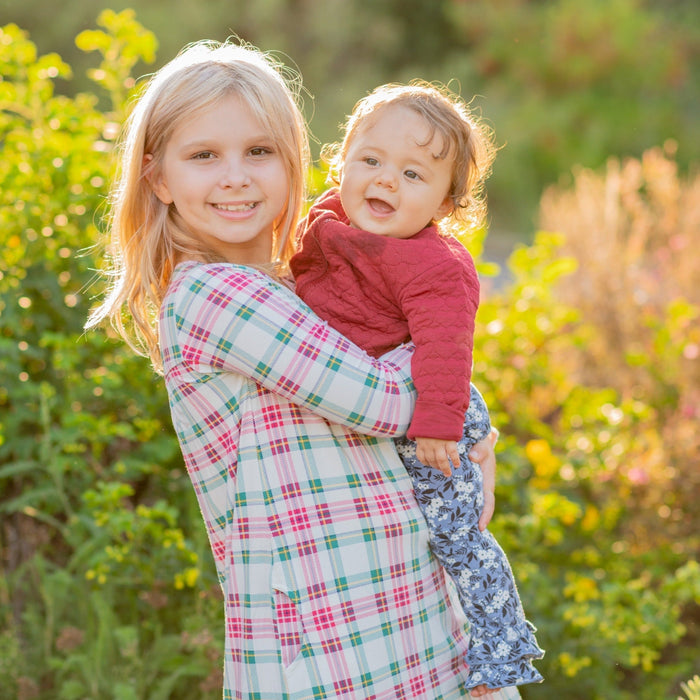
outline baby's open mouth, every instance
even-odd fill
[[[377,198],[368,198],[367,201],[369,207],[375,212],[379,214],[389,214],[394,211],[394,207],[385,201]]]

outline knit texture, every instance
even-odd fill
[[[418,394],[416,409],[408,433],[409,437],[428,437],[459,441],[470,392],[474,323],[479,300],[479,283],[473,260],[462,244],[454,238],[440,235],[435,226],[427,227],[409,239],[398,239],[372,234],[350,226],[336,190],[330,190],[315,203],[299,230],[300,249],[291,262],[297,293],[323,318],[344,335],[375,357],[411,339],[416,347],[412,365],[412,375]]]

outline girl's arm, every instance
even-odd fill
[[[200,373],[233,372],[245,375],[264,387],[310,410],[328,420],[369,435],[391,437],[406,433],[414,407],[415,393],[410,376],[411,349],[402,347],[378,360],[372,358],[323,322],[291,291],[263,273],[248,267],[228,264],[212,265],[193,265],[176,283],[163,304],[161,326],[173,319],[177,330],[177,345],[185,362]]]

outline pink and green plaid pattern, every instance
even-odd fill
[[[401,347],[377,362],[356,348],[312,314],[292,292],[265,275],[244,266],[180,264],[163,303],[160,321],[163,360],[174,425],[207,528],[225,598],[226,632],[224,699],[248,700],[344,698],[429,699],[464,697],[466,635],[461,613],[450,604],[443,573],[429,551],[426,526],[390,437],[404,432],[409,422],[415,397],[409,375],[411,348]]]

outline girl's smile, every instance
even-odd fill
[[[232,95],[176,128],[166,147],[161,172],[152,181],[153,189],[162,202],[174,205],[192,234],[227,260],[243,265],[269,262],[275,226],[284,212],[289,194],[289,180],[285,164],[273,139],[246,104],[238,96]]]
[[[232,212],[244,212],[249,211],[258,205],[255,201],[247,204],[223,204],[221,203],[212,205],[216,208],[223,211]]]

